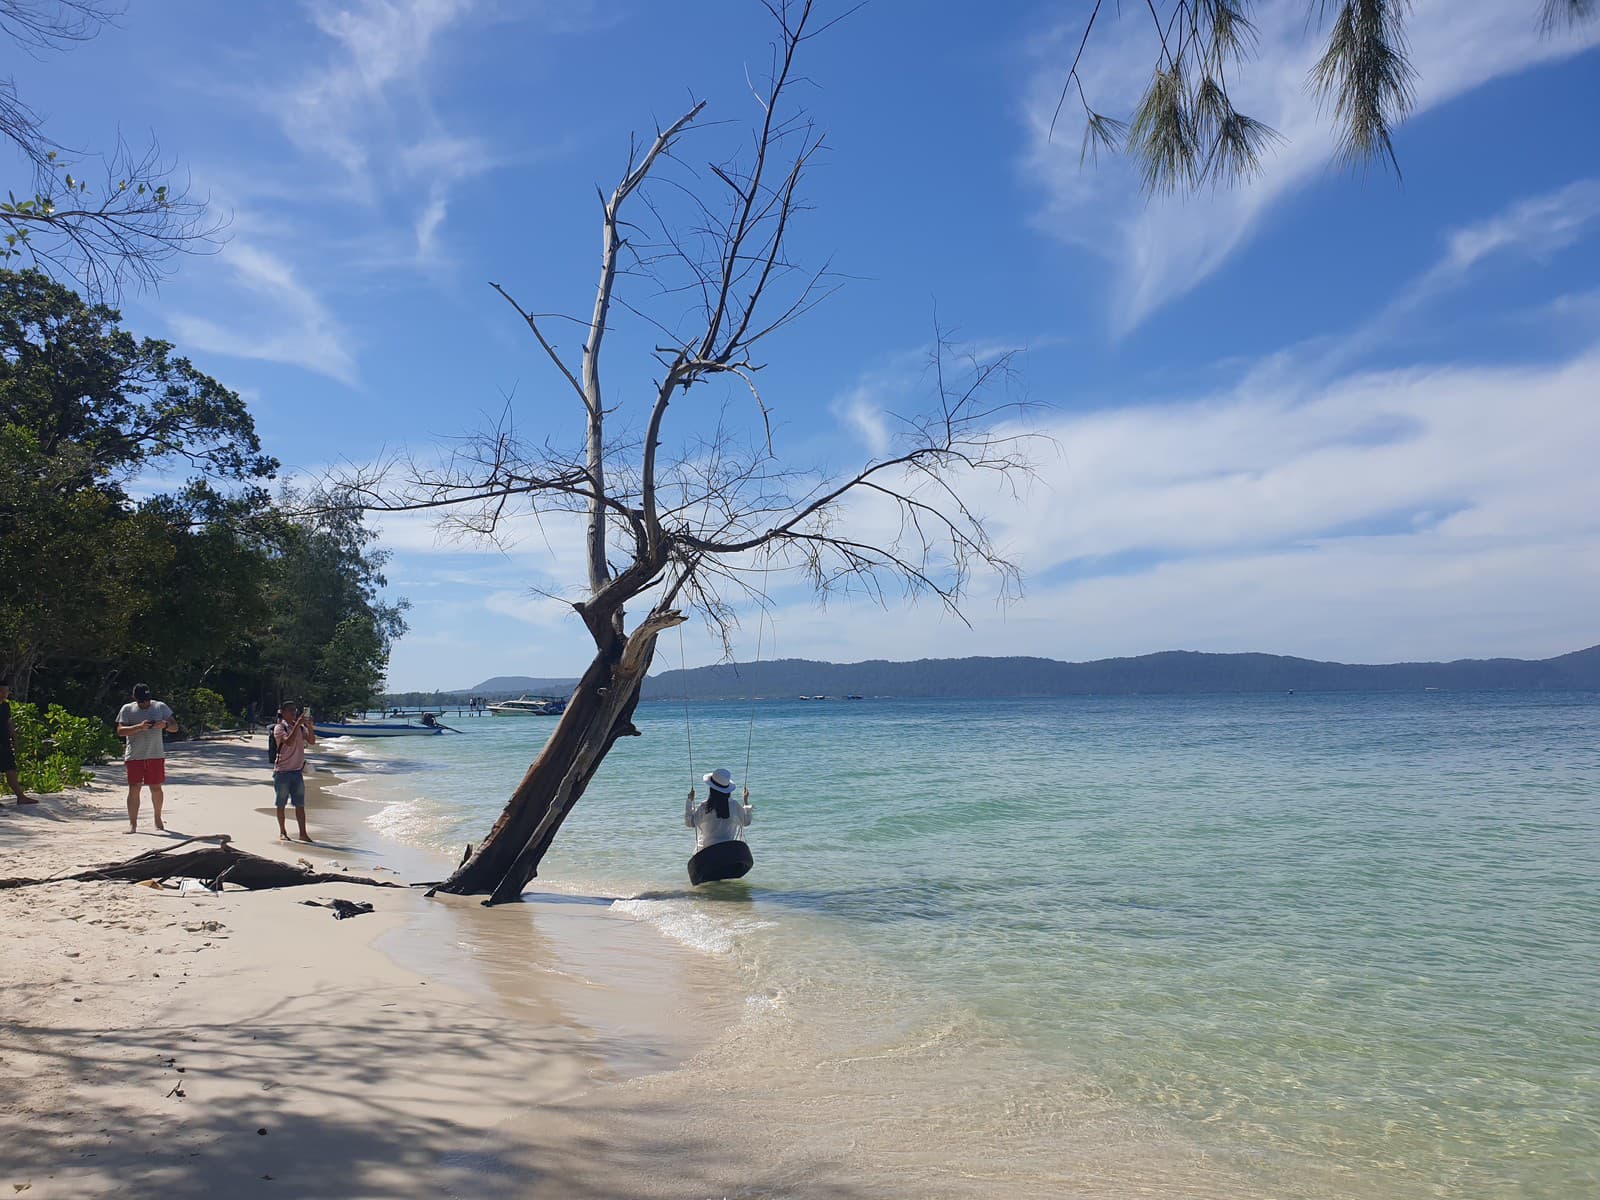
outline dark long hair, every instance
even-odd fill
[[[713,787],[708,786],[708,795],[706,806],[708,811],[713,811],[719,819],[728,819],[730,812],[731,791],[720,791]]]

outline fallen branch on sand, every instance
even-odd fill
[[[0,890],[66,881],[116,881],[133,883],[176,877],[200,879],[216,890],[224,883],[236,884],[251,891],[313,884],[346,883],[392,888],[400,884],[345,873],[318,872],[233,848],[229,835],[213,835],[187,839],[173,847],[146,852],[119,863],[103,864],[71,874],[38,879],[26,878],[0,879]],[[192,842],[212,843],[179,854],[176,849]]]

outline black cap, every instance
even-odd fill
[[[151,689],[147,684],[139,683],[134,686],[132,694],[136,702],[151,699]]]

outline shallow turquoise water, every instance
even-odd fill
[[[801,1056],[848,1043],[939,1058],[955,1126],[1018,1142],[1019,1172],[1083,1150],[1066,1145],[1085,1094],[1188,1148],[1229,1179],[1219,1195],[1567,1197],[1600,1193],[1600,695],[1423,694],[695,704],[692,709],[696,772],[725,765],[742,778],[750,742],[756,868],[745,885],[694,895],[685,888],[682,801],[689,774],[681,705],[643,705],[637,723],[647,736],[620,743],[557,840],[537,886],[624,898],[618,908],[708,952],[732,956],[768,1019],[813,1032],[809,1051],[770,1029],[757,1044]],[[540,718],[445,718],[465,734],[362,746],[360,795],[390,802],[375,822],[394,835],[449,850],[482,836],[552,723]],[[904,1112],[879,1117],[915,1127],[917,1097],[904,1097]],[[891,1090],[859,1072],[839,1087]]]

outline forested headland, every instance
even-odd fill
[[[1348,664],[1258,653],[1209,653],[1178,651],[1074,663],[1035,657],[928,659],[911,662],[872,661],[842,664],[790,659],[662,671],[645,682],[646,700],[781,698],[828,696],[1003,698],[1087,695],[1202,694],[1281,692],[1564,690],[1600,689],[1600,645],[1586,649],[1544,660],[1491,659],[1381,664]]]
[[[230,723],[252,705],[269,713],[282,698],[297,698],[329,716],[364,706],[380,690],[391,642],[403,632],[405,602],[383,599],[385,555],[357,512],[279,478],[279,462],[262,451],[254,418],[239,394],[199,370],[170,343],[126,331],[116,309],[86,300],[38,271],[0,271],[0,675],[12,682],[11,701],[61,705],[72,712],[110,717],[136,682],[148,682],[189,729]]]

